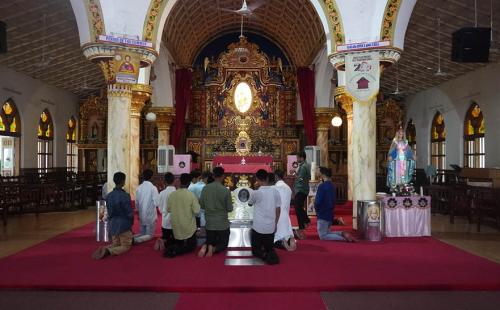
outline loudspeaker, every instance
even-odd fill
[[[455,62],[489,62],[490,36],[491,28],[479,28],[465,27],[467,28],[462,28],[454,32],[452,36],[452,50],[451,59]]]
[[[0,53],[6,53],[7,51],[7,36],[6,25],[4,22],[0,21]]]

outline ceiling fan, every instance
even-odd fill
[[[43,24],[43,32],[42,37],[43,35],[42,48],[42,56],[39,62],[33,64],[35,67],[40,68],[45,68],[49,66],[55,58],[51,56],[47,57],[46,56],[45,52],[46,40],[46,31],[47,29],[46,24],[46,20],[47,14],[43,14],[42,18]]]
[[[396,64],[396,86],[395,90],[391,93],[389,95],[400,96],[405,94],[405,92],[400,90],[399,87],[399,70],[397,62]]]
[[[244,17],[251,18],[256,18],[254,11],[264,4],[265,0],[258,0],[254,1],[249,5],[248,5],[246,0],[243,0],[241,8],[237,10],[232,10],[224,8],[218,8],[218,9],[223,11],[237,14],[241,16],[240,36],[243,36],[243,19]]]
[[[86,91],[88,90],[92,91],[93,90],[98,90],[102,88],[100,87],[94,86],[90,86],[87,81],[87,76],[85,76],[83,82],[79,87],[78,86],[79,90],[82,90]]]
[[[441,20],[439,16],[437,18],[438,30],[437,28],[438,44],[438,65],[437,70],[434,74],[434,76],[441,77],[447,76],[448,74],[441,69]]]

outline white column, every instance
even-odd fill
[[[374,200],[376,197],[376,97],[367,103],[353,102],[353,114],[352,147],[353,152],[352,156],[353,184],[353,229],[357,228],[356,218],[357,214],[357,200]]]
[[[132,95],[131,86],[122,84],[112,84],[108,86],[108,113],[107,146],[107,171],[108,191],[114,187],[113,176],[116,172],[122,172],[126,174],[126,181],[124,189],[128,192],[130,192],[130,140],[130,123],[129,119],[130,115]]]

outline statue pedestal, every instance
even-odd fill
[[[230,234],[228,248],[234,248],[251,247],[251,233],[253,218],[253,207],[247,204],[253,190],[251,188],[244,186],[246,187],[239,187],[232,192],[233,210],[228,216],[230,221]]]

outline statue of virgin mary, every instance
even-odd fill
[[[387,186],[391,189],[395,188],[398,185],[405,185],[411,182],[415,166],[415,160],[413,152],[405,136],[404,130],[400,127],[396,133],[391,145],[388,155],[387,178]]]

